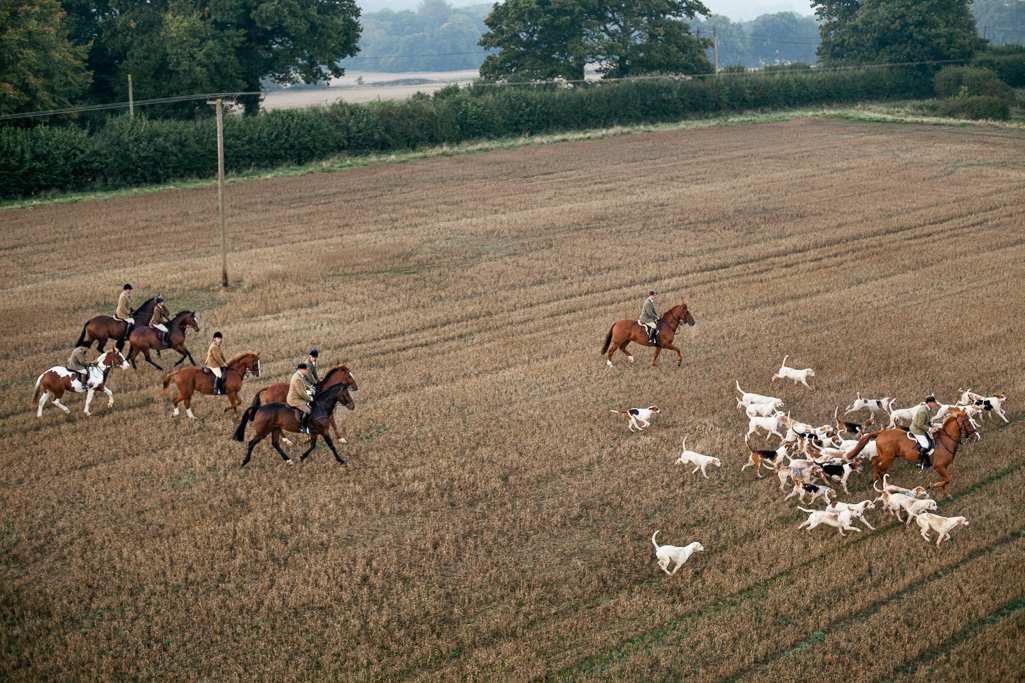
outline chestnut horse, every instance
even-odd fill
[[[168,324],[168,345],[162,343],[158,331],[148,326],[136,326],[129,335],[131,349],[127,357],[133,368],[137,367],[134,358],[137,353],[142,352],[145,360],[162,371],[164,369],[151,360],[150,351],[171,348],[180,353],[181,357],[174,365],[180,365],[187,357],[194,366],[195,362],[185,345],[186,333],[186,327],[191,327],[198,333],[200,329],[195,313],[191,311],[185,310],[178,313]]]
[[[280,440],[284,431],[299,433],[300,427],[299,411],[286,403],[275,402],[260,406],[260,396],[256,395],[250,406],[244,413],[232,438],[243,443],[248,422],[254,421],[255,437],[249,441],[247,452],[240,466],[244,466],[249,462],[253,448],[270,433],[272,440],[272,444],[288,465],[294,463],[280,447]],[[339,400],[350,410],[354,410],[355,405],[345,385],[341,383],[336,383],[318,393],[311,402],[311,413],[308,423],[310,434],[310,447],[300,456],[300,461],[304,461],[315,447],[318,436],[322,436],[339,463],[347,466],[347,462],[340,458],[331,439],[329,431],[329,420]]]
[[[194,392],[210,395],[214,392],[214,375],[208,369],[195,367],[186,367],[164,376],[161,398],[166,395],[170,383],[173,377],[178,392],[173,401],[174,408],[173,416],[179,416],[179,403],[184,402],[188,416],[193,419],[197,419],[190,409],[191,398]],[[223,371],[223,394],[228,396],[231,405],[224,411],[231,410],[235,417],[239,417],[236,407],[241,403],[238,395],[243,381],[248,374],[259,377],[260,371],[259,353],[249,352],[242,352],[229,359]]]
[[[615,322],[608,332],[601,354],[605,355],[607,350],[607,366],[613,367],[612,358],[617,349],[622,351],[632,363],[635,359],[625,348],[631,341],[646,346],[653,346],[649,341],[647,329],[635,320],[626,319]],[[654,367],[661,349],[665,348],[676,352],[678,368],[682,363],[682,354],[679,348],[672,344],[679,325],[682,321],[691,326],[695,326],[695,320],[688,309],[686,303],[681,303],[665,312],[658,320],[658,333],[656,339],[658,343],[651,365]]]
[[[315,387],[320,391],[341,382],[348,391],[358,391],[358,386],[354,377],[347,365],[342,364],[331,368]],[[257,391],[256,395],[257,399],[265,392],[264,400],[268,403],[275,402],[285,402],[288,395],[289,383],[283,382],[270,385]],[[341,437],[336,425],[333,412],[329,422],[336,438],[344,444],[348,442]],[[286,443],[291,444],[289,440],[285,438]]]
[[[948,415],[938,430],[934,433],[935,447],[930,456],[932,467],[941,478],[939,482],[930,485],[930,488],[940,487],[948,499],[953,499],[947,490],[950,477],[947,471],[963,438],[977,441],[981,438],[973,421],[966,415],[961,413]],[[915,448],[916,441],[910,437],[907,428],[894,428],[869,433],[862,437],[852,451],[845,456],[846,460],[853,461],[869,441],[875,440],[878,454],[871,458],[875,479],[881,479],[897,456],[917,464],[918,452]]]
[[[127,322],[119,320],[111,316],[101,315],[92,318],[84,325],[80,337],[75,346],[79,346],[86,339],[98,341],[97,351],[102,352],[108,339],[116,339],[116,349],[122,351],[125,341],[131,331]],[[138,309],[133,310],[132,315],[136,327],[148,325],[151,319],[155,303],[155,298],[151,298],[143,303]]]
[[[130,366],[118,350],[113,349],[100,355],[94,363],[89,364],[86,386],[82,385],[79,373],[62,366],[56,366],[45,372],[37,379],[31,405],[34,407],[38,406],[37,417],[41,417],[44,406],[49,397],[53,395],[53,404],[70,414],[70,410],[60,402],[65,392],[87,392],[84,412],[88,416],[92,416],[89,410],[95,391],[102,390],[108,395],[108,407],[113,406],[113,394],[105,385],[108,374],[115,367],[126,369]]]

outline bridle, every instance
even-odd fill
[[[966,444],[973,436],[979,436],[978,431],[970,417],[963,415],[956,415],[954,419],[959,431],[956,438],[941,430],[937,434],[937,441],[940,436],[945,436],[955,442],[958,446]],[[966,424],[965,420],[967,420],[967,424],[972,427],[966,434],[965,429]]]

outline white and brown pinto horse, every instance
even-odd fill
[[[33,408],[38,406],[37,417],[41,416],[46,401],[52,396],[54,405],[70,414],[70,409],[60,402],[65,392],[87,392],[84,413],[91,416],[89,408],[95,392],[100,389],[108,395],[108,408],[113,406],[113,394],[105,385],[109,372],[116,367],[127,369],[131,366],[117,349],[102,353],[87,369],[88,378],[84,386],[79,373],[62,366],[56,366],[40,375],[36,382],[32,403]]]

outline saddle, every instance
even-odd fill
[[[925,435],[929,445],[922,455],[927,456],[931,454],[934,451],[936,442],[934,438],[929,435]],[[911,441],[917,445],[919,443],[915,435],[909,431],[905,431],[906,434]]]
[[[65,369],[70,373],[78,377],[83,386],[88,386],[89,375],[88,371],[81,371],[75,370],[65,366]]]

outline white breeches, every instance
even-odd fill
[[[222,378],[222,372],[220,367],[213,367],[207,366],[219,380],[220,379]]]
[[[153,324],[152,327],[164,333],[168,333],[168,330],[165,325],[161,324]]]
[[[638,320],[639,324],[641,325],[650,331],[654,331],[657,327],[657,323],[651,322],[653,323],[645,323]]]
[[[927,449],[930,445],[929,438],[925,435],[912,435],[921,446],[923,449]]]

